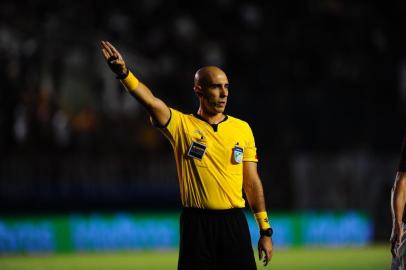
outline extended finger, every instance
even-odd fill
[[[102,50],[104,50],[103,54],[106,58],[106,60],[110,59],[113,55],[111,51],[106,44],[103,44]]]
[[[110,56],[113,56],[114,55],[114,51],[113,51],[110,43],[106,41],[103,41],[104,48],[106,49]]]
[[[106,59],[104,60],[108,60],[110,56],[109,55],[107,51],[103,48],[102,47],[102,51],[103,57]]]
[[[115,57],[118,59],[122,60],[123,59],[121,55],[117,49],[111,44],[109,43],[110,46],[113,52]]]
[[[108,47],[105,42],[106,41],[101,41],[101,45],[102,49],[105,49],[108,53]]]
[[[106,50],[106,52],[108,52],[107,49],[107,47],[104,41],[101,41],[100,44],[102,49]]]
[[[270,260],[270,256],[269,251],[264,251],[265,254],[263,262],[265,267],[266,265],[267,267],[267,263],[268,264]]]
[[[108,44],[115,56],[118,56],[116,57],[121,59],[122,58],[119,52],[118,51],[111,43],[107,42]]]
[[[258,247],[258,255],[260,261],[262,258],[262,248],[260,247]]]

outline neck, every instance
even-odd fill
[[[199,115],[209,123],[212,124],[217,124],[223,120],[224,120],[225,115],[222,113],[217,113],[215,114],[209,113],[205,111],[200,107],[199,106],[199,110],[197,112],[198,116]]]

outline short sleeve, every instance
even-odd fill
[[[247,136],[246,140],[246,144],[244,148],[244,152],[243,161],[247,161],[258,162],[257,153],[257,149],[255,145],[255,141],[252,130],[251,129],[249,125],[247,123],[246,130],[246,136]]]
[[[406,136],[405,136],[402,143],[400,159],[398,169],[399,172],[406,172]]]
[[[174,109],[170,108],[170,112],[171,114],[170,118],[168,122],[165,126],[161,127],[157,127],[167,138],[171,143],[173,145],[177,140],[179,136],[179,128],[181,124],[182,120],[182,113]]]

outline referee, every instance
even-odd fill
[[[391,237],[391,252],[393,256],[391,270],[404,270],[406,266],[405,264],[406,256],[405,251],[406,247],[405,238],[405,226],[403,222],[403,218],[406,200],[406,136],[405,136],[402,143],[401,154],[398,170],[392,191],[391,198],[391,207],[392,219],[393,223]]]
[[[149,112],[153,125],[159,129],[171,143],[176,163],[183,210],[180,219],[180,247],[178,265],[178,270],[241,269],[247,270],[256,269],[256,265],[246,218],[242,210],[245,206],[242,190],[244,191],[259,226],[261,236],[258,242],[259,258],[266,266],[272,257],[272,229],[269,224],[265,205],[262,185],[257,170],[257,156],[253,134],[248,123],[228,115],[224,114],[229,92],[229,84],[226,74],[219,68],[212,66],[200,68],[196,73],[194,80],[194,91],[199,100],[199,107],[196,114],[185,114],[167,106],[163,101],[154,96],[150,89],[138,80],[129,70],[119,52],[109,42],[101,41],[102,53],[109,66],[131,95],[135,97]]]

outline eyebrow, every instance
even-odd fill
[[[215,84],[217,83],[209,83],[208,86],[211,87],[221,87],[223,84],[219,83]],[[224,86],[229,87],[229,83],[228,83],[224,84],[224,85]]]

